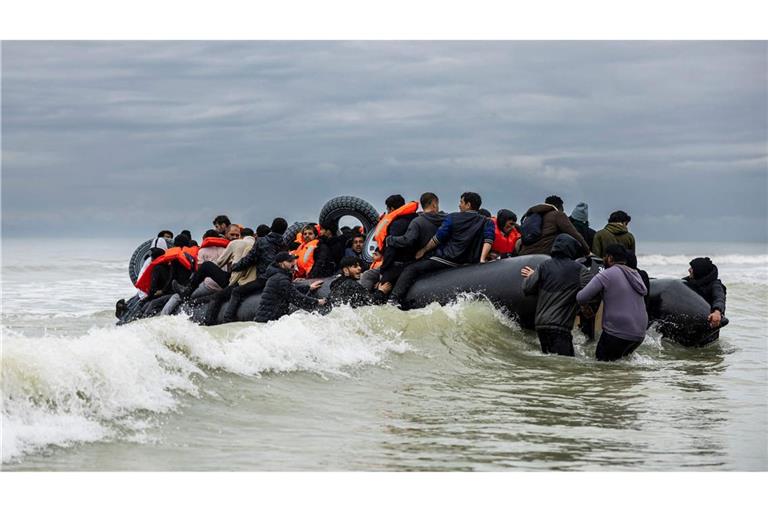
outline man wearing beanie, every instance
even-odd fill
[[[596,232],[589,227],[588,212],[588,204],[584,202],[579,202],[573,210],[569,218],[571,222],[576,229],[582,236],[590,247],[592,247],[594,238]]]
[[[684,282],[694,291],[707,301],[711,308],[711,312],[708,319],[711,328],[715,328],[719,327],[723,316],[725,312],[726,292],[726,288],[718,278],[718,269],[708,257],[699,257],[690,261],[689,275],[683,278]]]

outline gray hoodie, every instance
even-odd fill
[[[443,212],[422,212],[414,219],[410,223],[405,234],[401,236],[388,236],[385,242],[387,246],[398,248],[410,248],[418,250],[424,247],[433,237],[444,220],[447,215]]]
[[[622,264],[616,264],[597,274],[575,297],[580,304],[585,304],[602,292],[604,307],[602,328],[608,334],[629,341],[643,341],[648,324],[648,319],[643,298],[648,292],[638,272]]]

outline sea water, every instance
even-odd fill
[[[636,353],[624,361],[600,364],[594,360],[595,344],[577,335],[575,359],[541,354],[535,334],[521,329],[481,297],[460,297],[451,305],[404,312],[391,307],[338,308],[326,317],[300,312],[268,324],[240,323],[202,328],[181,316],[154,318],[115,328],[114,301],[133,294],[126,263],[139,240],[2,240],[2,470],[752,470],[768,470],[768,332],[768,254],[764,245],[639,244],[639,265],[653,277],[682,277],[692,256],[711,255],[727,288],[727,315],[730,321],[716,344],[691,350],[664,340],[652,329]]]

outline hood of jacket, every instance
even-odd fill
[[[442,224],[447,215],[445,212],[439,211],[441,212],[422,212],[420,215],[431,223],[438,227]]]
[[[265,238],[272,244],[277,246],[281,246],[285,244],[284,243],[283,235],[273,232],[271,232],[267,234]]]
[[[604,229],[614,235],[622,235],[628,233],[627,227],[621,223],[608,223]]]
[[[638,271],[634,270],[629,267],[625,265],[619,264],[613,265],[620,269],[623,273],[625,277],[630,284],[637,293],[644,295],[647,291],[644,284],[641,276]]]
[[[581,257],[583,252],[580,244],[576,239],[569,235],[561,232],[555,239],[551,251],[551,255],[554,257],[565,257],[573,260]]]
[[[713,282],[714,280],[718,279],[718,270],[717,266],[713,265],[713,269],[710,273],[703,277],[699,279],[695,279],[690,276],[687,276],[683,278],[686,281],[699,287],[704,288]]]
[[[543,204],[538,204],[530,207],[526,213],[526,215],[537,213],[543,215],[549,212],[555,212],[559,211],[555,206],[545,203],[541,203]]]

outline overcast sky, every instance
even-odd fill
[[[2,224],[4,237],[35,234],[149,237],[162,228],[189,228],[198,237],[217,213],[228,213],[233,221],[254,226],[280,214],[290,221],[315,219],[326,199],[347,193],[365,198],[381,211],[385,197],[395,192],[415,200],[424,190],[438,193],[445,211],[454,211],[461,191],[479,191],[487,209],[509,208],[520,214],[552,193],[562,196],[568,213],[579,200],[589,202],[591,226],[601,228],[612,210],[624,209],[634,218],[630,226],[640,240],[766,241],[768,210],[768,44],[762,42],[115,42],[7,42],[2,45]]]

